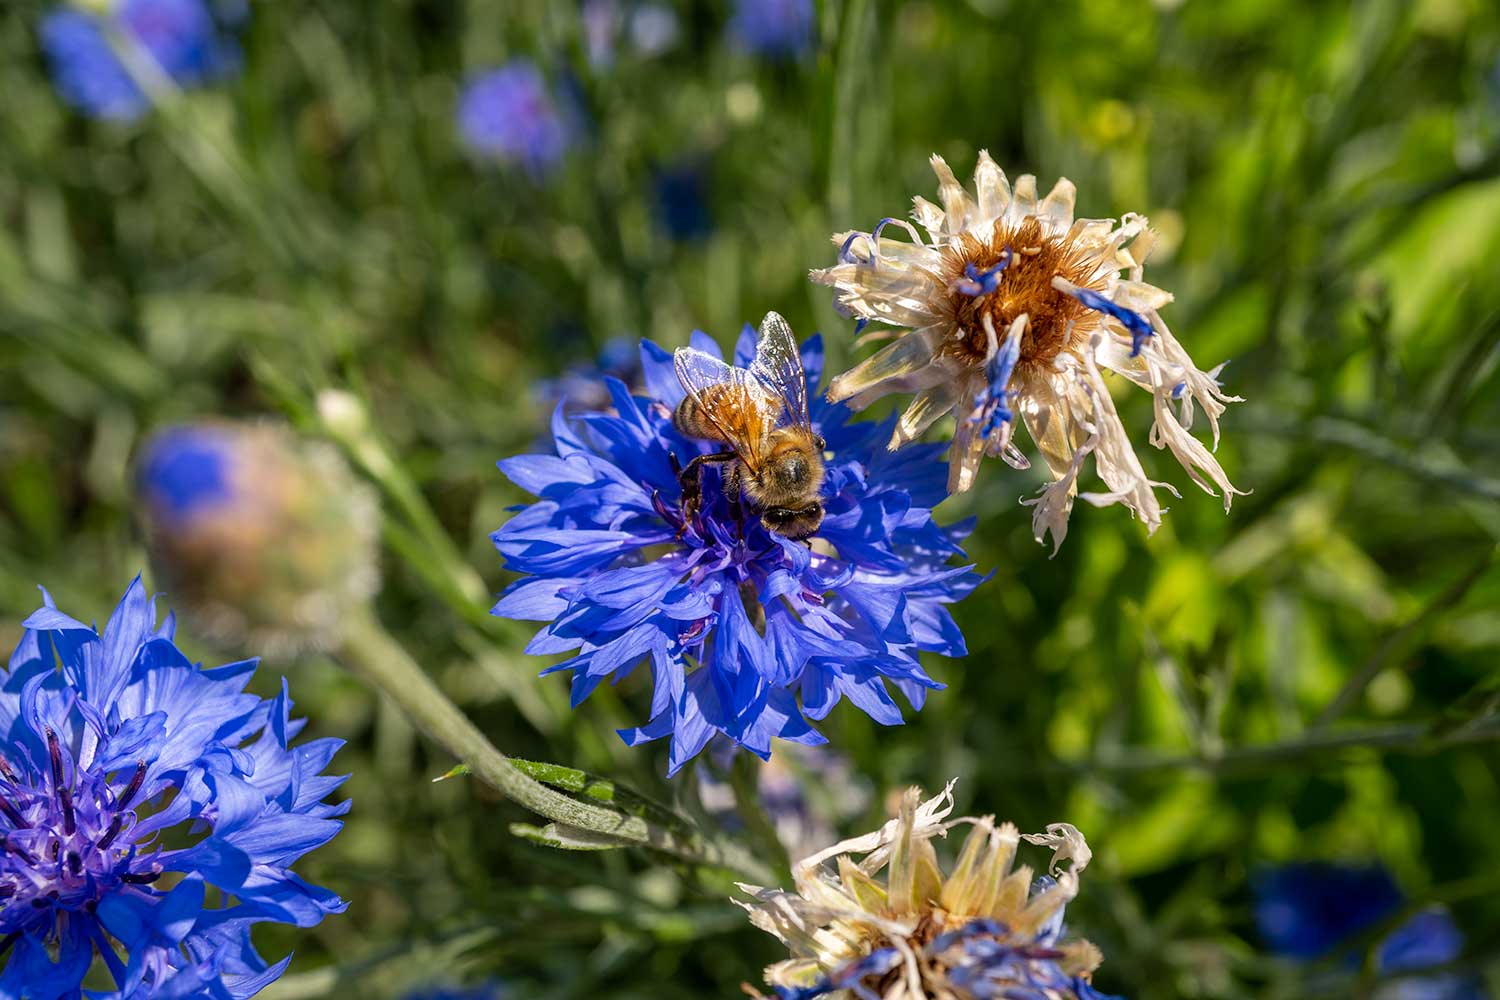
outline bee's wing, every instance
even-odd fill
[[[778,409],[783,409],[785,422],[804,427],[811,426],[807,396],[807,383],[796,339],[788,323],[778,313],[770,312],[765,316],[760,327],[755,357],[749,370],[778,401]]]
[[[763,441],[769,429],[774,427],[782,405],[750,370],[734,367],[695,348],[680,348],[674,354],[674,369],[681,385],[740,458],[754,469],[759,468]]]

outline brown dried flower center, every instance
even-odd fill
[[[1064,235],[1051,235],[1033,215],[1013,227],[998,219],[987,242],[966,232],[944,249],[944,296],[941,305],[952,317],[954,328],[943,350],[976,366],[983,365],[989,345],[984,320],[987,315],[998,339],[1003,339],[1013,321],[1024,312],[1029,318],[1022,340],[1018,368],[1051,367],[1054,359],[1064,351],[1075,352],[1083,346],[1102,317],[1051,284],[1057,274],[1077,285],[1102,291],[1096,253],[1074,246]],[[1013,258],[1001,274],[995,291],[977,296],[968,295],[956,286],[967,278],[968,264],[983,275],[1002,260],[1008,247]]]

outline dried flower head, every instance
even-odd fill
[[[836,844],[793,866],[794,892],[740,885],[756,902],[744,905],[755,924],[788,945],[793,958],[768,967],[765,978],[784,1000],[802,1000],[845,989],[864,1000],[953,996],[963,998],[1024,997],[1042,1000],[1103,1000],[1088,980],[1103,957],[1091,943],[1064,935],[1064,906],[1077,895],[1078,877],[1092,855],[1082,835],[1071,824],[1051,824],[1044,834],[1021,836],[1014,825],[988,817],[947,819],[953,807],[951,781],[942,793],[924,802],[915,787],[904,795],[898,816],[877,831]],[[972,827],[954,865],[945,876],[932,841],[958,824]],[[1020,840],[1054,848],[1049,875],[1035,878],[1029,866],[1012,867]]]
[[[378,585],[377,554],[378,508],[372,491],[356,479],[331,444],[301,440],[280,425],[224,423],[184,425],[159,432],[144,446],[137,468],[137,486],[149,548],[160,575],[197,627],[224,641],[244,643],[277,655],[336,644],[346,618],[372,596]]]
[[[1128,214],[1121,220],[1074,219],[1075,187],[1064,178],[1039,202],[1034,176],[1022,175],[1013,189],[987,152],[981,152],[975,174],[976,198],[960,185],[941,156],[932,157],[943,207],[917,197],[913,214],[929,238],[905,221],[886,218],[871,232],[838,233],[839,263],[811,273],[813,281],[833,286],[839,310],[858,319],[858,330],[871,321],[912,330],[830,383],[829,396],[859,409],[892,392],[915,392],[890,441],[892,449],[918,437],[946,414],[957,419],[950,459],[950,491],[969,490],[983,455],[1000,456],[1020,470],[1030,463],[1012,441],[1018,415],[1047,462],[1053,480],[1034,501],[1034,529],[1039,542],[1051,531],[1055,546],[1063,541],[1082,463],[1091,452],[1108,492],[1082,495],[1096,506],[1122,502],[1155,531],[1162,511],[1153,489],[1173,487],[1148,479],[1120,419],[1100,369],[1115,372],[1153,393],[1156,414],[1149,442],[1172,453],[1204,491],[1223,494],[1226,511],[1236,490],[1209,449],[1189,433],[1197,405],[1203,408],[1217,446],[1219,417],[1232,400],[1216,381],[1219,369],[1201,372],[1158,314],[1172,295],[1142,281],[1143,266],[1156,238],[1143,216]],[[906,230],[911,242],[881,235],[889,226]]]

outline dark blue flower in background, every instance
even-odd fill
[[[96,14],[73,8],[61,8],[49,14],[41,24],[40,35],[58,90],[68,103],[93,117],[123,120],[137,119],[149,109],[151,102],[111,48],[109,32],[117,32],[122,44],[133,44],[180,88],[198,87],[224,77],[238,69],[241,55],[235,41],[223,34],[203,0],[121,0],[107,14]]]
[[[556,378],[540,380],[534,385],[536,394],[549,413],[561,405],[569,415],[586,410],[607,410],[611,404],[611,396],[604,379],[614,378],[633,390],[641,387],[641,366],[638,342],[631,338],[621,336],[609,339],[591,363],[572,365]]]
[[[826,403],[816,388],[822,366],[821,340],[814,338],[803,347],[812,421],[831,453],[824,490],[825,520],[810,544],[770,534],[756,518],[735,518],[713,466],[705,476],[704,503],[694,520],[684,522],[673,457],[682,465],[713,448],[677,432],[670,415],[684,394],[674,374],[671,354],[647,340],[640,346],[647,396],[634,398],[619,380],[607,379],[614,411],[569,418],[560,406],[552,419],[556,454],[519,456],[499,463],[515,483],[538,497],[492,536],[508,568],[524,576],[505,591],[494,614],[547,623],[527,647],[530,654],[572,654],[548,671],[572,671],[572,704],[580,704],[607,677],[617,682],[648,661],[656,689],[647,725],[620,733],[630,745],[670,736],[670,772],[696,755],[717,731],[766,759],[773,737],[809,745],[826,742],[806,721],[825,717],[844,696],[882,724],[899,724],[903,717],[887,686],[893,684],[916,709],[938,684],[920,667],[919,650],[961,657],[966,647],[946,605],[965,597],[981,580],[968,566],[949,566],[971,524],[941,529],[929,510],[945,496],[941,445],[915,445],[894,453],[886,450],[891,424],[851,423],[847,407]],[[754,350],[755,332],[747,326],[739,341],[735,362],[746,366]],[[692,345],[719,357],[717,344],[695,331]]]
[[[1388,871],[1377,865],[1356,866],[1311,861],[1262,870],[1252,881],[1255,918],[1260,934],[1272,952],[1300,960],[1322,959],[1347,950],[1346,961],[1354,962],[1360,937],[1395,917],[1405,907],[1405,898]],[[1415,913],[1378,943],[1376,965],[1378,973],[1409,973],[1455,961],[1462,952],[1463,936],[1445,908],[1433,907]],[[1402,978],[1380,994],[1393,1000],[1482,1000],[1489,995],[1475,978],[1454,973]]]
[[[734,13],[729,23],[729,35],[738,46],[761,55],[775,58],[796,57],[813,46],[815,13],[812,0],[737,0]]]
[[[1331,953],[1335,947],[1393,915],[1401,906],[1404,898],[1388,871],[1378,866],[1348,866],[1311,862],[1285,865],[1260,871],[1253,880],[1255,918],[1262,937],[1273,952],[1295,958],[1316,959]]]
[[[574,140],[575,133],[536,66],[528,60],[516,59],[500,68],[485,73],[468,82],[460,99],[457,115],[458,128],[465,143],[476,152],[503,162],[521,164],[534,179],[542,179],[558,167]]]
[[[289,869],[301,856],[335,836],[348,805],[323,802],[345,779],[321,773],[343,741],[326,738],[290,747],[303,722],[291,719],[286,686],[269,702],[245,691],[255,660],[206,669],[189,661],[174,644],[172,616],[157,626],[155,607],[137,578],[101,633],[57,611],[50,598],[23,623],[23,637],[0,679],[0,835],[0,940],[5,950],[0,996],[45,1000],[80,997],[80,983],[97,957],[115,981],[115,991],[89,990],[89,997],[247,998],[281,975],[291,956],[269,965],[250,943],[251,926],[266,921],[309,927],[346,906],[338,897],[301,879]]]
[[[654,172],[652,180],[652,198],[655,217],[662,230],[672,239],[681,242],[689,242],[703,239],[712,232],[713,225],[709,202],[709,175],[702,165],[690,163],[663,168]]]

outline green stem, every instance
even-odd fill
[[[790,863],[786,849],[777,833],[773,822],[760,799],[758,777],[761,762],[746,751],[736,754],[729,772],[729,779],[737,809],[762,857],[770,859],[778,875],[790,876]],[[784,880],[779,879],[771,884],[784,884]]]
[[[1300,761],[1315,755],[1355,749],[1383,750],[1406,753],[1425,753],[1454,746],[1500,740],[1500,718],[1491,717],[1443,735],[1434,735],[1433,724],[1427,722],[1365,728],[1334,733],[1316,732],[1285,742],[1233,748],[1216,755],[1169,755],[1152,753],[1128,752],[1087,760],[1061,762],[1042,770],[1061,770],[1071,772],[1130,772],[1199,770],[1217,773],[1244,770],[1291,761]]]
[[[448,578],[455,596],[459,596],[482,617],[487,614],[491,592],[481,576],[468,564],[427,503],[416,483],[392,454],[372,423],[363,401],[352,394],[341,390],[329,390],[320,394],[317,403],[318,416],[324,432],[344,449],[349,458],[373,480],[404,518],[415,538],[427,546],[429,559],[437,563]]]
[[[1316,718],[1309,728],[1309,732],[1319,732],[1331,725],[1361,696],[1369,685],[1385,668],[1410,639],[1422,633],[1431,622],[1443,612],[1457,605],[1469,591],[1489,570],[1500,553],[1500,548],[1490,548],[1466,574],[1448,587],[1433,600],[1414,618],[1389,635],[1358,673],[1351,677]]]
[[[1455,459],[1434,455],[1431,449],[1413,450],[1404,447],[1355,422],[1333,417],[1318,417],[1308,420],[1259,419],[1240,422],[1240,429],[1245,432],[1293,439],[1301,443],[1341,448],[1419,479],[1489,500],[1500,500],[1500,480],[1468,469]]]
[[[436,685],[403,648],[368,611],[351,618],[338,658],[349,670],[388,695],[421,730],[456,758],[467,764],[475,776],[524,807],[557,823],[604,836],[624,844],[650,848],[692,863],[725,868],[749,880],[770,885],[774,873],[739,844],[681,832],[618,811],[579,800],[548,787],[519,771]]]

